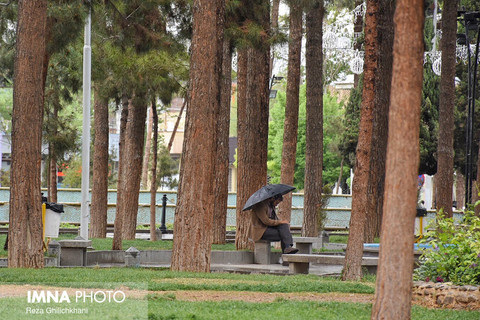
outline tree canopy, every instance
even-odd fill
[[[341,161],[341,156],[339,148],[340,144],[340,136],[338,132],[342,131],[344,110],[342,103],[338,102],[336,97],[329,94],[324,94],[324,137],[323,152],[324,156],[323,165],[323,184],[333,186],[337,181],[340,173]],[[285,114],[284,110],[286,102],[285,92],[279,91],[276,99],[270,111],[268,162],[268,171],[271,183],[278,183],[280,180],[281,156],[282,152],[283,126]],[[304,186],[305,154],[306,140],[305,142],[306,122],[306,99],[305,101],[306,86],[302,84],[300,92],[300,101],[298,135],[298,143],[296,156],[295,177],[294,184],[298,190],[302,190]],[[348,165],[343,168],[343,176],[346,177],[349,171]]]

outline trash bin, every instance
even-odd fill
[[[44,236],[52,238],[58,238],[59,234],[60,221],[61,213],[64,212],[62,204],[50,203],[46,202],[45,219],[45,232]]]

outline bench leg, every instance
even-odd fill
[[[271,249],[270,242],[262,241],[261,242],[257,242],[255,243],[254,252],[254,262],[258,264],[271,264]]]
[[[308,274],[309,272],[309,264],[307,261],[306,263],[300,262],[289,262],[289,272],[292,274]]]

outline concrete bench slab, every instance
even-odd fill
[[[316,237],[293,237],[294,246],[299,249],[298,253],[305,254],[310,254],[313,252],[313,248],[318,249],[322,247],[322,238]]]
[[[326,265],[343,265],[344,263],[345,257],[341,255],[303,254],[295,254],[291,255],[285,254],[282,257],[283,261],[288,262],[289,266],[290,273],[297,274],[299,273],[308,274],[310,263],[314,263]],[[375,272],[378,264],[378,257],[362,257],[362,267],[366,267],[369,272]]]
[[[87,261],[86,253],[88,247],[91,247],[92,241],[90,240],[85,240],[75,239],[73,240],[61,240],[57,242],[60,244],[60,266],[87,266]]]

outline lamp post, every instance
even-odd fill
[[[167,229],[165,224],[166,220],[166,212],[167,200],[167,196],[165,193],[162,198],[162,212],[161,221],[161,225],[159,229],[160,229],[162,233],[166,233]]]
[[[84,32],[83,65],[83,111],[82,144],[82,168],[81,191],[81,208],[80,231],[80,235],[84,240],[88,239],[89,206],[89,184],[90,162],[90,110],[91,88],[91,8],[86,20]]]
[[[465,45],[467,50],[468,77],[467,82],[468,87],[467,92],[467,115],[466,138],[466,152],[465,175],[465,205],[472,203],[472,195],[473,169],[473,128],[475,108],[476,88],[479,51],[479,46],[480,34],[479,30],[480,20],[480,12],[474,12],[458,11],[457,17],[459,21],[465,27],[465,34],[457,34],[457,41],[459,45]],[[475,34],[477,38],[475,48],[475,52],[472,59],[472,54],[470,45],[471,39],[475,40]]]

